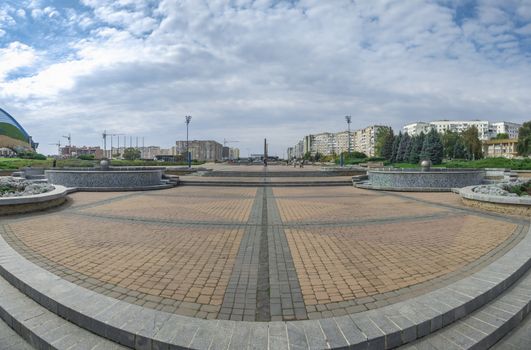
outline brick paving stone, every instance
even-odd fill
[[[68,205],[45,214],[33,214],[2,220],[0,233],[12,247],[32,261],[67,280],[106,295],[135,304],[184,315],[210,319],[256,320],[262,309],[269,320],[314,319],[360,312],[422,294],[463,277],[496,258],[519,240],[525,230],[521,220],[471,210],[461,204],[458,196],[451,193],[413,193],[401,194],[370,191],[347,187],[263,188],[194,187],[190,186],[159,191],[122,193],[73,193]],[[260,258],[268,260],[260,265]]]

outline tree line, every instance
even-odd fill
[[[381,157],[392,163],[409,163],[416,164],[425,159],[429,159],[434,164],[441,164],[443,159],[460,159],[473,160],[482,158],[482,144],[478,137],[478,132],[477,127],[473,126],[460,133],[449,131],[441,134],[432,128],[427,134],[422,132],[416,136],[411,136],[407,133],[400,132],[396,135],[391,127],[386,127],[379,129],[376,138],[376,154]]]

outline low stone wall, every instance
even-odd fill
[[[0,216],[4,215],[21,214],[44,210],[58,206],[62,204],[66,201],[66,196],[68,192],[66,188],[62,186],[53,186],[56,188],[52,191],[36,195],[28,196],[12,197],[0,198]]]
[[[531,217],[531,198],[527,197],[519,197],[497,196],[486,194],[476,193],[472,190],[477,186],[471,186],[460,189],[459,193],[462,198],[463,203],[467,206],[505,214]]]
[[[404,191],[433,189],[431,190],[451,190],[451,188],[460,188],[468,186],[481,184],[485,176],[485,171],[481,170],[466,170],[434,169],[424,172],[419,170],[401,169],[393,169],[387,170],[381,169],[379,170],[368,170],[369,184],[374,189],[404,190]]]
[[[66,187],[82,189],[100,189],[105,188],[122,189],[149,188],[162,185],[162,177],[163,169],[158,169],[142,170],[111,170],[107,171],[93,170],[46,170],[45,173],[48,183],[61,185]]]

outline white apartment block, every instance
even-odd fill
[[[516,139],[518,138],[519,128],[523,125],[519,124],[510,122],[497,122],[491,124],[496,134],[504,133],[508,134],[510,140],[511,139]]]
[[[318,153],[326,156],[334,154],[338,155],[348,151],[349,141],[349,135],[348,131],[343,131],[336,133],[327,132],[305,136],[298,144],[293,147],[288,148],[287,153],[289,159],[302,157],[308,152],[313,156]],[[374,125],[363,129],[355,130],[350,132],[350,148],[352,152],[362,152],[370,157],[375,155],[375,137],[378,129],[383,127]]]
[[[418,135],[422,132],[426,133],[433,129],[442,134],[447,131],[452,131],[460,133],[472,126],[475,126],[478,130],[478,138],[481,140],[489,140],[494,137],[499,133],[507,133],[511,139],[518,137],[518,130],[521,126],[521,124],[506,122],[491,122],[484,120],[438,120],[427,123],[423,122],[411,123],[403,127],[403,132],[407,132],[410,136],[414,136]]]

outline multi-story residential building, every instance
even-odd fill
[[[517,156],[517,149],[518,139],[494,139],[492,140],[487,140],[483,142],[483,153],[485,157],[499,157],[512,158]]]
[[[192,159],[203,161],[218,161],[222,160],[223,149],[223,145],[215,141],[211,140],[192,140],[188,142],[189,146],[189,150],[191,154]],[[184,154],[186,159],[187,141],[176,141],[176,154]]]
[[[375,140],[377,131],[384,126],[373,125],[366,128],[352,131],[349,135],[348,131],[343,131],[336,133],[327,132],[305,136],[298,144],[287,149],[288,159],[297,158],[301,158],[308,152],[313,156],[318,153],[324,155],[340,154],[348,151],[349,141],[350,134],[350,150],[353,152],[362,152],[369,156],[375,156]]]
[[[403,128],[403,132],[407,132],[410,136],[414,136],[418,135],[422,132],[426,133],[433,129],[440,133],[444,133],[446,131],[452,131],[460,133],[472,126],[475,126],[478,130],[478,138],[481,140],[490,140],[500,133],[507,133],[510,138],[518,138],[518,130],[521,126],[520,124],[507,122],[491,122],[484,120],[438,120],[427,123],[425,122],[419,122],[406,125]]]
[[[522,125],[523,124],[519,124],[510,122],[506,122],[502,121],[504,122],[496,122],[491,124],[492,129],[495,134],[501,134],[503,133],[508,135],[509,139],[518,139],[519,129]]]
[[[229,151],[229,159],[231,160],[235,160],[240,158],[240,152],[239,148],[230,148]]]
[[[403,127],[403,131],[404,133],[408,133],[410,136],[414,136],[418,135],[422,132],[426,134],[428,132],[433,128],[430,124],[431,123],[422,122],[418,122],[410,124],[409,124]]]
[[[60,148],[60,155],[63,157],[74,157],[82,155],[93,155],[95,159],[102,159],[104,156],[104,151],[98,146],[94,147],[88,146],[79,147],[75,146],[65,146]],[[108,156],[110,155],[110,151],[107,149]]]

